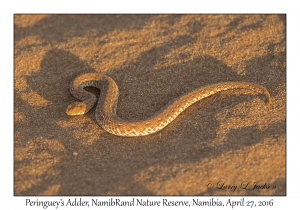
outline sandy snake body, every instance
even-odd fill
[[[67,107],[66,112],[69,115],[81,115],[86,113],[96,104],[97,100],[95,95],[84,90],[84,87],[92,86],[100,89],[100,94],[96,108],[96,112],[95,114],[97,122],[104,130],[115,135],[122,136],[142,136],[152,134],[157,132],[164,128],[189,106],[200,100],[222,91],[234,89],[245,89],[253,91],[257,93],[266,95],[267,99],[267,104],[271,104],[271,98],[269,92],[263,87],[256,84],[245,82],[226,82],[214,84],[196,89],[196,90],[189,92],[172,101],[158,111],[152,116],[144,120],[131,122],[123,120],[116,116],[116,111],[119,93],[117,85],[113,79],[103,74],[97,73],[89,73],[78,76],[70,85],[70,93],[76,98],[83,102],[73,102]]]

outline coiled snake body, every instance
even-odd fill
[[[97,105],[95,114],[98,124],[106,131],[115,135],[122,136],[142,136],[155,133],[161,130],[171,122],[189,106],[202,99],[222,91],[233,89],[247,89],[255,92],[259,94],[265,94],[267,98],[267,104],[271,104],[271,98],[269,92],[262,86],[246,82],[229,82],[219,83],[199,88],[184,95],[174,100],[157,112],[151,117],[142,121],[135,121],[133,122],[125,121],[116,116],[116,111],[119,93],[117,84],[115,83],[113,79],[108,76],[98,73],[87,73],[76,78],[70,85],[70,93],[76,98],[83,102],[74,102],[67,107],[66,112],[69,115],[81,115],[86,113],[96,104],[97,100],[95,95],[84,90],[84,87],[92,86],[100,89],[100,94]]]

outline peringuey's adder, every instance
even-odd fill
[[[144,120],[131,122],[123,120],[116,116],[116,111],[119,93],[117,85],[113,79],[103,74],[97,73],[89,73],[78,76],[70,85],[70,93],[76,98],[83,102],[73,102],[67,107],[66,112],[69,115],[81,115],[86,113],[96,104],[97,100],[95,95],[84,90],[84,87],[92,86],[100,89],[101,92],[97,103],[95,116],[98,123],[104,130],[115,135],[132,137],[133,136],[143,136],[155,133],[159,131],[165,127],[187,108],[191,105],[200,100],[222,91],[234,89],[245,89],[253,91],[259,94],[265,94],[267,98],[267,104],[270,105],[271,101],[270,95],[266,88],[256,84],[245,82],[226,82],[214,84],[199,88],[184,95],[172,101],[158,111],[152,116]]]

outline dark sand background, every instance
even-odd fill
[[[14,30],[14,69],[14,195],[286,195],[286,15],[14,15]],[[190,107],[168,126],[160,132],[149,136],[129,138],[111,135],[98,126],[95,120],[94,109],[84,116],[70,117],[64,113],[68,104],[76,100],[69,92],[69,84],[76,76],[89,72],[102,72],[112,77],[119,86],[120,94],[117,112],[120,117],[127,120],[141,120],[150,116],[173,99],[187,92],[202,86],[227,81],[246,81],[262,85],[268,89],[273,99],[272,107],[265,106],[265,98],[250,92],[230,91],[208,98]],[[245,190],[240,187],[243,181],[249,184],[248,189],[256,182],[260,185],[270,185],[270,189]],[[237,190],[217,189],[223,181],[227,185],[237,185]],[[97,90],[90,90],[98,95]]]

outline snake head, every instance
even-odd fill
[[[87,105],[86,103],[82,102],[74,102],[69,105],[68,106],[66,110],[66,114],[72,116],[78,115],[82,115],[88,112],[90,109]]]

